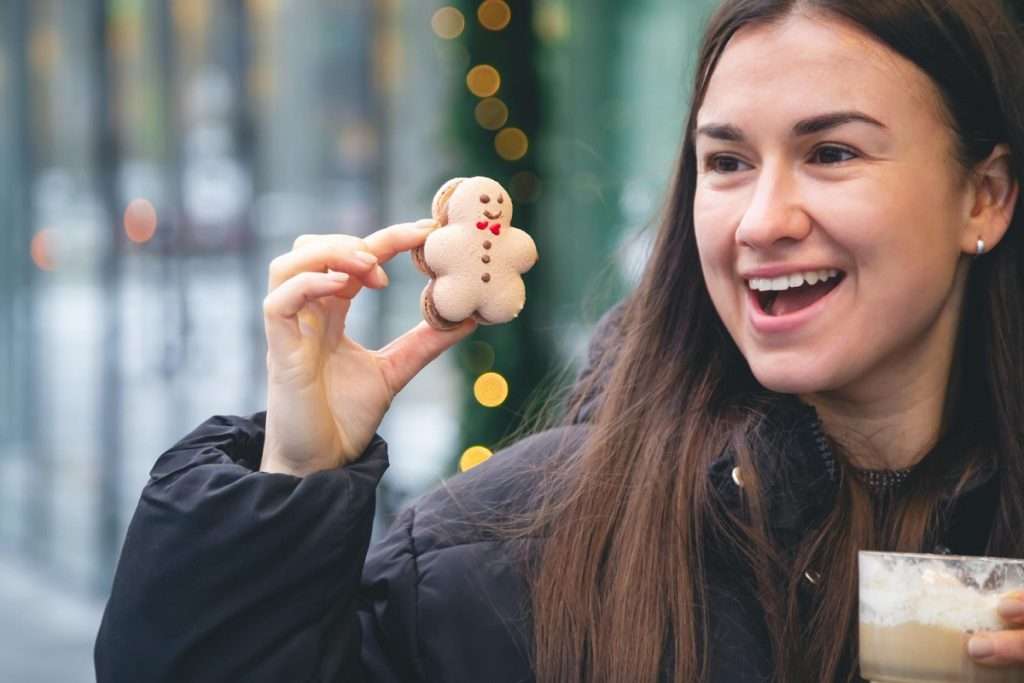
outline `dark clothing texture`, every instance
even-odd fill
[[[482,683],[531,682],[529,596],[517,558],[532,547],[497,539],[484,524],[523,509],[546,462],[556,453],[568,453],[587,436],[587,421],[529,436],[469,471],[453,477],[403,511],[382,540],[369,547],[377,484],[388,465],[388,446],[378,434],[355,464],[302,477],[260,472],[265,412],[246,417],[218,416],[209,419],[158,458],[130,524],[94,650],[98,683],[181,682]],[[814,409],[795,400],[782,401],[768,424],[794,436],[778,463],[789,470],[785,489],[769,490],[769,516],[780,539],[796,540],[833,505],[837,470]],[[760,603],[739,569],[723,561],[708,575],[712,681],[723,683],[770,680],[771,654]],[[941,552],[982,555],[994,515],[998,477],[991,471],[977,478],[956,500],[951,500]],[[740,505],[740,490],[732,475],[736,458],[726,449],[707,473],[725,505]],[[596,328],[590,358],[614,334],[622,306],[610,310]]]

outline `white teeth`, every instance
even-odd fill
[[[801,286],[806,283],[812,285],[837,276],[841,272],[836,269],[823,269],[816,271],[809,271],[771,278],[753,278],[748,281],[749,287],[756,291],[782,291]]]

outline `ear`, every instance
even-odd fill
[[[1019,186],[1011,167],[1011,155],[1007,144],[995,145],[989,157],[977,165],[970,175],[969,212],[962,232],[961,247],[964,252],[975,254],[978,239],[984,240],[984,249],[987,254],[1001,241],[1012,219],[1019,191]]]

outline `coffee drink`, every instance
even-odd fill
[[[859,553],[860,599],[859,641],[861,676],[875,683],[929,683],[948,682],[975,683],[1024,683],[1024,668],[994,668],[976,663],[967,653],[967,642],[976,633],[1010,628],[998,616],[997,605],[1001,597],[1008,592],[1024,589],[1024,561],[954,556],[863,552]]]

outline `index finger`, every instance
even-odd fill
[[[435,219],[422,219],[414,222],[396,224],[378,230],[363,238],[364,242],[377,257],[382,264],[402,252],[409,251],[423,245],[429,233],[439,225]]]

